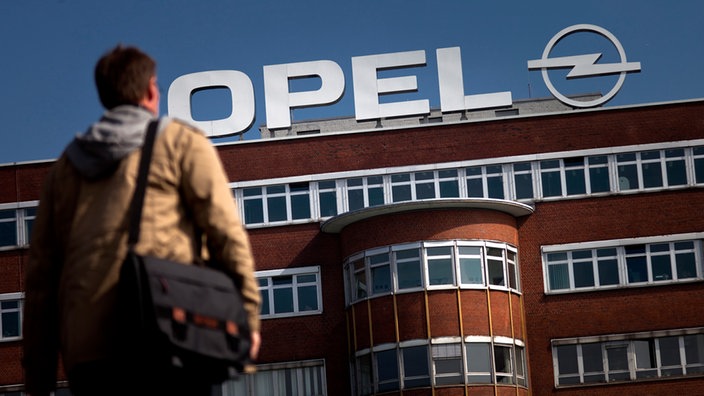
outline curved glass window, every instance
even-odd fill
[[[516,248],[508,244],[488,241],[450,240],[448,241],[429,241],[370,249],[347,258],[344,263],[344,269],[347,300],[348,304],[361,300],[381,295],[426,289],[461,288],[494,288],[511,290],[519,292],[519,274]]]
[[[364,395],[415,388],[434,386],[438,387],[491,384],[498,384],[527,386],[525,367],[525,349],[522,341],[503,337],[471,336],[464,339],[459,338],[403,341],[397,344],[385,344],[357,352],[352,371],[355,375],[356,395]]]

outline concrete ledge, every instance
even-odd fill
[[[412,211],[456,208],[465,209],[482,209],[499,211],[510,214],[516,217],[525,216],[534,213],[534,206],[515,201],[498,199],[478,198],[469,198],[465,199],[455,198],[441,198],[437,199],[414,201],[409,201],[365,208],[353,211],[347,212],[324,221],[321,225],[321,231],[328,233],[339,233],[342,229],[348,225],[368,218],[395,213]]]

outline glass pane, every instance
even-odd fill
[[[261,308],[260,313],[263,315],[268,315],[270,312],[270,305],[268,290],[264,289],[262,289],[261,291],[260,289],[261,301]]]
[[[416,184],[416,199],[430,199],[435,198],[435,192],[434,185],[430,183],[424,183],[420,184]]]
[[[550,160],[540,162],[540,181],[543,186],[543,197],[557,197],[562,195],[562,182],[560,179],[560,161],[556,160]],[[545,169],[552,169],[548,171]]]
[[[503,261],[487,259],[488,269],[489,281],[491,285],[505,286],[505,283],[503,267]]]
[[[285,197],[281,196],[282,197],[271,197],[267,198],[268,212],[270,222],[279,221],[283,221],[287,220],[286,202]]]
[[[16,217],[16,210],[14,209],[7,209],[3,210],[0,210],[0,220],[11,219],[15,219]]]
[[[696,267],[696,263],[695,254],[692,252],[688,253],[679,253],[675,255],[676,264],[677,270],[677,275],[678,279],[694,278],[697,276]]]
[[[392,186],[392,190],[393,202],[397,202],[408,201],[412,199],[411,193],[411,189],[410,185],[396,185]]]
[[[460,258],[460,263],[461,283],[466,284],[482,284],[482,263],[480,258]]]
[[[368,191],[368,196],[369,206],[371,207],[381,205],[385,204],[384,203],[383,188],[379,187],[375,188],[369,188]]]
[[[292,214],[292,219],[307,219],[311,218],[310,204],[310,200],[309,195],[295,195],[291,196]]]
[[[495,369],[497,374],[502,373],[511,374],[513,371],[513,366],[511,360],[511,347],[499,346],[494,346],[494,359]]]
[[[353,190],[348,190],[348,203],[350,211],[356,210],[364,208],[364,194],[363,190],[359,189]]]
[[[584,344],[581,346],[582,350],[582,356],[584,371],[584,383],[592,383],[605,382],[602,352],[602,345],[599,343],[592,343],[590,344]],[[591,373],[588,376],[587,373]]]
[[[490,344],[484,343],[467,343],[466,346],[468,373],[468,383],[492,383],[492,372],[491,363]]]
[[[590,168],[590,187],[592,193],[606,192],[610,191],[608,167],[599,167],[597,168]]]
[[[427,349],[429,349],[425,345],[421,346],[402,348],[404,383],[404,388],[414,387],[429,386],[430,384]]]
[[[568,264],[564,263],[566,264],[549,265],[548,269],[549,273],[549,290],[555,290],[567,289],[570,287],[569,280],[569,273]]]
[[[522,163],[513,165],[514,174],[514,178],[516,193],[516,199],[521,199],[532,198],[534,197],[532,180],[531,165],[530,163]]]
[[[650,162],[648,163],[643,163],[642,166],[643,177],[644,187],[646,188],[661,187],[663,184],[661,162]],[[642,154],[645,155],[645,153]]]
[[[618,165],[619,187],[622,192],[623,191],[637,189],[639,188],[638,178],[636,164],[630,165]]]
[[[704,158],[698,158],[694,160],[695,174],[696,183],[699,184],[704,183]]]
[[[688,365],[704,365],[704,334],[698,334],[694,335],[690,335],[684,336],[684,343],[686,359],[686,363],[688,366],[688,374],[690,370]]]
[[[684,160],[675,160],[673,161],[667,161],[666,165],[667,183],[669,186],[686,185],[687,183],[686,166]]]
[[[472,179],[467,179],[467,183],[468,197],[473,198],[480,198],[484,197],[483,188],[483,184],[482,179],[478,178],[474,178]]]
[[[367,297],[367,293],[366,276],[364,270],[358,271],[360,272],[355,272],[356,292],[356,296],[358,299]]]
[[[255,224],[264,222],[263,207],[263,203],[261,199],[244,199],[245,224]],[[0,235],[2,235],[2,231],[0,231]],[[0,222],[0,228],[2,225]]]
[[[453,279],[452,262],[451,258],[441,259],[430,259],[429,257],[428,262],[429,281],[430,285],[454,284]]]
[[[326,217],[333,216],[337,215],[337,201],[335,192],[322,192],[319,194],[320,204],[320,217]]]
[[[609,380],[626,380],[630,379],[630,373],[629,371],[627,353],[628,349],[626,345],[620,346],[610,346],[606,348],[608,368],[609,372]]]
[[[391,350],[383,351],[375,353],[377,371],[378,389],[380,392],[385,391],[399,390],[399,382],[398,367],[397,354],[395,349]]]
[[[300,286],[297,288],[298,294],[298,310],[302,312],[305,311],[317,311],[318,309],[317,286]]]
[[[371,269],[372,283],[372,293],[377,294],[389,292],[391,289],[391,282],[390,265],[384,265],[382,266],[374,267]]]
[[[657,255],[655,256],[651,256],[652,272],[654,281],[668,280],[672,279],[672,271],[670,259],[670,255]]]
[[[647,260],[645,254],[645,245],[631,245],[625,247],[627,271],[628,275],[628,283],[648,282]]]
[[[573,264],[574,276],[575,288],[583,287],[594,287],[594,277],[593,266],[591,261],[587,262],[576,262]]]
[[[556,347],[558,363],[558,372],[560,375],[571,374],[578,374],[577,349],[577,345],[564,345]]]
[[[274,298],[274,313],[290,313],[294,311],[293,298],[293,292],[292,288],[278,288],[273,290]]]
[[[20,337],[20,328],[19,311],[3,312],[1,316],[2,332],[2,338],[16,337]]]
[[[636,374],[636,378],[650,378],[658,376],[654,340],[635,340],[633,343],[635,352],[637,373]]]
[[[422,281],[421,264],[419,258],[419,249],[412,249],[395,252],[396,261],[396,267],[398,279],[398,289],[416,288],[422,286]]]
[[[619,285],[619,274],[617,260],[615,259],[609,259],[607,260],[601,259],[598,262],[599,280],[600,286],[615,285]]]
[[[364,355],[357,358],[358,382],[359,390],[361,395],[368,395],[372,394],[373,389],[372,374],[372,368],[371,359],[370,355]]]
[[[487,178],[487,182],[488,196],[489,198],[500,199],[504,199],[503,179],[502,175],[497,177],[491,177]]]
[[[679,337],[675,336],[670,337],[663,337],[658,339],[661,363],[662,366],[681,366],[679,343]]]
[[[440,187],[440,197],[446,198],[459,197],[459,184],[457,180],[453,180],[451,181],[440,181],[439,185]]]
[[[584,161],[583,157],[577,157],[573,158],[568,158],[564,159],[565,173],[567,194],[570,195],[585,194],[586,192],[585,176],[584,171]]]

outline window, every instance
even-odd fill
[[[658,332],[617,335],[557,340],[553,340],[553,355],[556,385],[563,386],[582,384],[631,381],[655,379],[676,376],[697,375],[703,373],[704,328],[673,330]]]
[[[428,281],[430,286],[439,285],[454,285],[454,279],[452,246],[443,246],[439,247],[430,247],[426,248],[428,272]]]
[[[506,286],[505,279],[504,255],[505,249],[494,247],[488,247],[486,252],[487,256],[487,264],[488,280],[490,285],[501,286]]]
[[[502,165],[489,165],[483,166],[469,167],[465,169],[466,175],[466,185],[468,193],[468,197],[504,199],[504,191],[503,172]]]
[[[460,282],[464,285],[484,285],[483,276],[483,269],[481,251],[483,250],[478,246],[463,246],[458,246],[460,270],[461,278]]]
[[[523,387],[527,386],[525,352],[522,341],[504,337],[470,336],[463,339],[454,339],[410,340],[395,344],[386,344],[357,352],[352,372],[355,376],[356,395],[366,395],[429,386],[433,384],[437,386],[472,384],[516,384]]]
[[[421,345],[419,346],[401,347],[402,359],[402,367],[404,388],[423,387],[430,386],[430,379],[428,367],[428,350],[427,345]]]
[[[491,343],[481,343],[473,342],[465,344],[466,349],[467,371],[467,383],[472,384],[492,384],[491,348]]]
[[[514,182],[515,190],[515,197],[517,200],[534,198],[532,170],[532,166],[530,162],[526,162],[524,163],[518,163],[513,165]]]
[[[685,362],[686,366],[685,368],[688,374],[704,373],[704,334],[695,334],[693,335],[687,335],[683,337],[683,341],[685,353]]]
[[[567,195],[581,195],[587,193],[586,185],[585,162],[584,157],[575,157],[563,159],[565,170],[566,191]]]
[[[686,281],[696,279],[702,279],[701,260],[701,240],[667,240],[674,237],[640,238],[651,243],[641,243],[629,245],[608,247],[606,243],[589,243],[575,244],[575,249],[566,251],[544,247],[544,260],[546,272],[546,292],[575,291],[633,285],[651,285]],[[579,246],[589,246],[590,244],[604,247],[589,249],[578,249]],[[622,279],[620,273],[625,274]]]
[[[281,270],[260,271],[256,273],[262,298],[261,316],[264,318],[299,315],[316,314],[322,312],[322,305],[320,285],[320,267],[303,267]]]
[[[345,212],[392,203],[441,198],[485,198],[530,201],[543,198],[558,199],[623,192],[636,193],[704,184],[704,146],[692,147],[683,146],[614,153],[609,149],[600,149],[605,153],[595,154],[592,149],[587,157],[580,152],[560,158],[560,154],[541,153],[538,159],[527,161],[520,157],[514,164],[509,157],[505,163],[491,164],[475,160],[444,169],[436,169],[440,164],[395,168],[383,168],[365,171],[376,175],[329,180],[330,174],[310,175],[311,181],[282,184],[277,179],[276,184],[261,186],[245,186],[233,189],[246,225],[280,225],[308,220],[320,221]],[[0,225],[0,240],[4,234]]]
[[[704,146],[693,147],[693,156],[695,176],[695,180],[696,184],[700,184],[704,183]]]
[[[325,368],[323,360],[305,361],[258,365],[255,374],[243,374],[237,379],[224,382],[220,387],[221,396],[254,395],[289,396],[309,395],[314,396],[327,396]]]
[[[411,248],[409,249],[400,249],[394,251],[395,264],[398,284],[397,287],[398,290],[411,289],[416,289],[422,287],[422,265],[420,257],[420,248]]]
[[[4,204],[0,205],[0,249],[5,248],[27,247],[30,243],[32,227],[36,216],[37,208],[36,206],[38,202],[32,202],[30,203],[18,203],[21,207],[17,208],[18,204]]]
[[[22,311],[23,299],[23,293],[10,293],[8,294],[0,294],[0,341],[18,340],[21,336]]]
[[[379,392],[392,391],[398,390],[400,386],[399,377],[397,355],[396,349],[391,349],[389,350],[374,352],[377,383],[377,388]]]
[[[373,255],[367,256],[368,266],[370,267],[371,277],[371,287],[372,295],[383,294],[387,294],[392,290],[391,285],[391,274],[390,267],[389,252],[385,250],[385,252]]]
[[[8,209],[4,210],[0,210],[0,246],[14,246],[18,245],[17,230],[17,211],[14,209]]]
[[[432,355],[435,377],[435,385],[441,385],[464,384],[461,348],[460,343],[452,343],[450,344],[440,344],[432,345]]]
[[[562,196],[562,192],[561,169],[559,160],[548,160],[540,162],[540,172],[542,188],[542,197],[549,197]]]
[[[350,304],[363,299],[394,293],[398,293],[417,290],[423,288],[439,289],[454,288],[483,288],[487,287],[520,291],[519,281],[520,277],[517,253],[516,249],[508,244],[479,241],[432,241],[381,247],[354,254],[344,261],[344,273],[347,303]]]
[[[320,211],[321,218],[324,218],[334,216],[338,214],[337,207],[338,206],[337,199],[336,181],[322,181],[318,183],[318,188]]]
[[[383,176],[368,176],[370,177],[347,179],[346,183],[347,191],[348,207],[350,211],[384,204],[384,199]]]
[[[358,395],[371,395],[374,390],[374,384],[372,372],[371,354],[365,354],[360,356],[356,360],[356,367],[357,369],[356,374]]]
[[[308,219],[311,219],[311,207],[309,186],[308,182],[267,186],[265,187],[256,187],[244,188],[242,192],[242,196],[244,212],[244,220],[246,224],[270,223]]]
[[[412,200],[411,174],[406,173],[404,174],[399,174],[391,175],[391,182],[392,202],[399,202],[408,201]]]
[[[496,376],[496,383],[511,384],[514,382],[513,369],[514,368],[512,359],[513,351],[512,346],[498,345],[494,345],[494,364]]]
[[[607,192],[611,190],[609,178],[608,156],[595,156],[587,158],[589,171],[587,174],[589,181],[588,185],[591,193]]]

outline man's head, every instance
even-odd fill
[[[107,110],[125,104],[140,105],[146,108],[156,115],[158,112],[159,94],[156,82],[156,63],[150,56],[135,47],[119,45],[101,57],[95,66],[94,77],[101,103]]]

